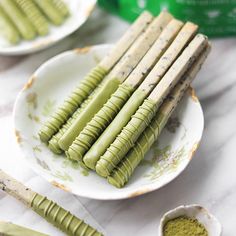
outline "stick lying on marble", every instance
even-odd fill
[[[207,43],[207,38],[199,33],[190,43],[188,46],[174,63],[148,97],[138,109],[132,117],[126,126],[124,126],[121,132],[99,160],[96,166],[96,172],[100,175],[105,177],[109,175],[116,166],[124,157],[127,153],[132,147],[138,138],[144,130],[149,124],[152,119],[155,115],[159,107],[172,88],[176,85],[183,75],[191,66],[195,60],[199,55],[206,47]]]
[[[70,152],[76,152],[77,158],[81,160],[83,156],[114,118],[132,94],[136,88],[142,81],[160,58],[169,46],[176,36],[183,25],[183,23],[175,19],[173,19],[164,29],[158,38],[150,49],[137,66],[131,73],[125,81],[119,87],[112,95],[110,98],[96,114],[92,119],[84,128],[68,149],[68,156],[70,156]],[[75,153],[73,156],[75,157]]]
[[[49,30],[49,25],[47,20],[37,7],[32,0],[15,0],[18,6],[25,14],[32,24],[39,35],[43,36],[48,34]]]
[[[33,191],[9,176],[0,169],[0,189],[12,196],[23,203],[28,207],[33,209],[35,212],[41,216],[68,235],[81,236],[101,236],[102,234],[98,232],[93,228],[75,216],[58,205],[54,202],[39,194]]]
[[[0,30],[1,28],[0,34],[2,34],[9,42],[13,44],[17,44],[20,40],[20,35],[17,30],[16,28],[9,18],[5,13],[1,7],[0,5]]]
[[[131,149],[126,156],[113,171],[110,176],[107,177],[108,182],[118,188],[123,187],[128,181],[135,169],[142,160],[154,142],[158,139],[169,118],[172,114],[181,99],[200,69],[210,51],[210,46],[208,45],[206,49],[199,57],[193,65],[183,77],[170,94],[164,101],[160,108],[158,112],[152,120],[149,126],[145,130],[139,138],[132,149]]]
[[[21,35],[24,39],[30,40],[36,37],[36,32],[30,21],[27,18],[19,9],[15,2],[11,0],[1,0],[0,3],[0,5],[9,17],[10,19],[19,31]]]
[[[179,33],[173,42],[157,63],[152,70],[132,95],[116,116],[111,123],[93,145],[90,149],[85,155],[83,159],[84,163],[91,169],[95,169],[96,163],[110,145],[121,131],[123,127],[127,124],[131,117],[149,94],[162,77],[166,72],[171,65],[176,59],[180,53],[187,44],[191,38],[196,34],[197,26],[189,22],[184,25],[184,26]],[[71,158],[76,157],[75,153],[71,151],[70,156]],[[73,146],[71,146],[71,150],[73,150]],[[110,137],[107,139],[108,135]]]
[[[49,235],[42,233],[39,232],[22,226],[14,224],[10,222],[8,222],[0,221],[0,235],[9,236],[49,236]]]
[[[151,14],[145,11],[133,24],[117,43],[113,49],[109,52],[99,64],[88,73],[85,77],[76,87],[52,116],[43,126],[40,131],[39,134],[41,141],[47,143],[52,136],[57,133],[60,128],[68,119],[75,111],[88,96],[97,86],[109,72],[120,59],[127,50],[137,38],[149,24],[153,18]]]
[[[173,18],[170,14],[166,12],[162,12],[159,16],[155,18],[145,31],[133,44],[129,50],[109,74],[109,78],[97,95],[96,95],[85,109],[77,118],[70,127],[61,138],[59,141],[59,145],[62,149],[66,151],[85,126],[93,117],[109,98],[111,94],[115,92],[120,84],[121,84],[132,71],[149,49],[158,37],[164,28],[169,22]]]

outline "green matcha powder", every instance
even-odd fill
[[[190,218],[185,216],[180,216],[180,217],[173,219],[167,222],[164,227],[164,236],[208,236],[208,233],[204,226],[200,223],[199,223],[197,219]]]

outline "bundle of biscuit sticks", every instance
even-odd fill
[[[120,188],[126,184],[134,171],[152,145],[159,136],[171,115],[203,64],[210,50],[210,45],[206,36],[197,33],[198,26],[190,22],[183,23],[167,12],[163,12],[155,18],[148,12],[144,12],[139,17],[104,58],[100,62],[77,86],[70,95],[43,126],[39,132],[40,139],[47,144],[50,150],[57,154],[66,153],[67,158],[78,162],[95,171],[99,175],[106,178],[110,184]]]

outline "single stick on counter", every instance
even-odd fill
[[[145,155],[156,140],[157,140],[166,124],[169,118],[172,114],[181,99],[200,69],[210,51],[210,47],[208,44],[207,48],[200,56],[193,65],[183,77],[170,94],[165,100],[161,106],[158,112],[152,120],[150,124],[139,138],[132,149],[128,153],[126,156],[113,171],[110,176],[107,177],[108,182],[118,188],[123,187],[128,181],[136,168],[143,159]]]
[[[149,24],[153,18],[151,14],[145,11],[132,25],[116,44],[115,46],[104,58],[97,66],[93,68],[71,93],[68,97],[47,122],[43,126],[39,132],[39,134],[41,141],[47,143],[53,135],[57,133],[61,127],[76,110],[81,104],[98,85],[120,59],[123,55],[137,38]]]
[[[0,3],[0,5],[5,12],[8,16],[19,31],[21,35],[24,39],[29,40],[34,39],[36,36],[36,32],[32,24],[18,7],[14,1],[10,0],[1,0]]]
[[[0,6],[0,34],[4,36],[11,44],[17,44],[20,40],[20,35],[18,31],[14,25],[6,14]]]
[[[96,172],[100,175],[105,177],[109,175],[116,166],[124,157],[127,153],[132,147],[138,138],[144,130],[149,124],[152,119],[155,115],[160,105],[171,90],[181,78],[184,74],[190,67],[202,51],[206,48],[207,42],[207,38],[199,33],[191,42],[171,67],[160,82],[154,89],[149,96],[138,109],[132,117],[128,123],[122,130],[121,132],[111,144],[104,154],[97,163],[96,168]]]
[[[43,196],[33,191],[11,177],[9,176],[0,169],[0,189],[2,190],[23,203],[28,207],[33,209],[34,211],[56,227],[63,231],[66,235],[81,236],[102,236],[102,234],[98,232],[93,228],[87,224],[82,220],[73,215],[68,211],[64,209],[51,200],[50,200]]]
[[[15,0],[18,6],[25,14],[32,24],[39,35],[43,36],[48,34],[49,30],[49,25],[47,20],[37,7],[32,0]]]
[[[8,222],[0,221],[0,235],[5,236],[49,236],[49,235],[33,230],[29,228],[28,228]]]
[[[198,27],[194,24],[187,22],[178,34],[176,38],[151,71],[141,84],[132,95],[116,116],[111,123],[105,130],[90,149],[85,155],[83,159],[84,162],[89,168],[94,169],[96,164],[99,159],[121,131],[123,127],[127,124],[131,116],[135,113],[139,106],[143,103],[144,99],[148,96],[155,86],[160,80],[187,44],[191,38],[195,35]],[[73,159],[77,158],[76,152],[71,152],[69,156]],[[72,147],[71,145],[71,150],[73,150]],[[109,139],[106,138],[109,136]]]
[[[84,128],[69,148],[67,153],[68,157],[70,157],[75,160],[82,160],[83,155],[86,153],[99,136],[106,128],[112,121],[130,97],[136,88],[142,81],[150,71],[166,50],[172,42],[178,33],[181,28],[183,23],[175,19],[173,19],[164,29],[159,37],[138,65],[127,78],[112,95],[110,98],[97,113],[92,119]]]
[[[62,149],[66,151],[85,126],[93,117],[110,97],[117,89],[119,85],[123,82],[136,66],[152,45],[159,36],[163,29],[169,22],[173,18],[170,14],[166,12],[162,12],[158,17],[156,17],[143,34],[136,40],[128,51],[120,61],[114,68],[110,73],[107,81],[97,95],[93,98],[91,102],[77,118],[70,127],[65,133],[59,141],[59,144]]]

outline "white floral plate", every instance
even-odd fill
[[[111,47],[110,45],[99,45],[88,48],[77,49],[63,53],[51,59],[42,65],[32,76],[19,95],[16,102],[14,112],[15,131],[17,140],[30,167],[52,184],[77,195],[97,199],[119,199],[132,197],[156,190],[174,179],[183,171],[190,161],[199,144],[203,129],[204,121],[201,107],[193,89],[189,89],[170,121],[158,140],[151,149],[145,159],[137,169],[127,185],[123,189],[118,189],[111,185],[104,179],[98,176],[93,171],[89,172],[82,169],[79,165],[73,164],[63,156],[59,156],[52,153],[45,144],[41,143],[37,134],[43,122],[47,120],[50,115],[69,93],[79,80],[83,78],[90,69],[95,66]]]
[[[50,25],[50,30],[48,36],[38,37],[31,41],[22,40],[19,44],[15,45],[9,44],[4,38],[0,37],[0,55],[19,55],[32,53],[46,48],[54,44],[72,33],[80,27],[87,19],[93,10],[97,0],[64,0],[68,7],[70,11],[70,15],[66,21],[60,26],[54,26]]]

